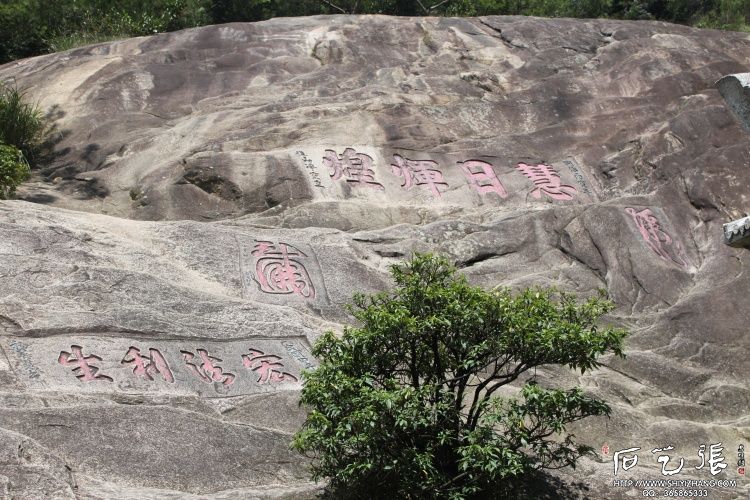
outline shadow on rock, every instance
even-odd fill
[[[43,204],[49,204],[55,202],[58,198],[54,196],[48,194],[40,193],[36,193],[24,196],[20,196],[17,198],[32,203]]]
[[[538,500],[569,499],[592,499],[591,494],[590,487],[582,482],[568,483],[555,476],[547,472],[539,471],[528,476],[519,486],[514,492],[505,498],[521,500],[530,500],[534,499]],[[488,496],[483,498],[489,499],[498,497]]]
[[[42,139],[35,154],[34,163],[35,168],[45,174],[46,167],[69,152],[69,148],[57,149],[58,145],[67,137],[72,133],[69,129],[61,130],[56,123],[65,116],[65,112],[61,109],[59,105],[53,105],[44,116],[44,120],[48,125],[44,131]]]
[[[466,497],[475,500],[550,500],[569,499],[592,500],[596,497],[590,487],[582,482],[567,482],[545,471],[536,471],[528,474],[525,478],[502,482],[490,488],[488,492]],[[377,485],[369,484],[355,490],[348,488],[341,491],[326,488],[316,498],[329,500],[393,498],[392,492],[385,493],[378,490]],[[434,495],[441,498],[442,496]]]

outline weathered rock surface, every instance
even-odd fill
[[[197,498],[305,497],[317,489],[305,476],[305,462],[287,449],[290,437],[305,415],[297,406],[300,370],[314,364],[308,348],[321,332],[349,321],[343,306],[354,293],[387,289],[389,265],[415,251],[440,251],[452,257],[476,285],[553,285],[585,295],[604,287],[619,306],[609,320],[631,329],[627,361],[607,359],[602,370],[581,377],[561,370],[540,370],[541,381],[581,385],[612,404],[612,418],[584,422],[575,430],[584,443],[611,450],[560,476],[572,487],[564,494],[616,498],[641,493],[641,489],[613,486],[613,451],[639,446],[639,465],[616,478],[736,480],[737,487],[709,488],[712,498],[746,498],[749,482],[737,472],[737,447],[750,441],[748,250],[723,245],[722,224],[750,211],[750,140],[713,85],[720,77],[750,68],[750,38],[745,34],[698,30],[664,23],[564,20],[505,17],[473,19],[346,17],[292,18],[210,27],[98,45],[1,66],[0,79],[13,78],[57,118],[56,158],[13,201],[0,203],[0,495],[15,498]],[[700,466],[699,446],[722,443],[727,468],[715,476]],[[669,470],[685,459],[683,472],[665,478],[654,449],[673,445]]]

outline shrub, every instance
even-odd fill
[[[14,86],[0,85],[0,143],[14,146],[20,150],[27,161],[33,163],[38,159],[47,129],[45,120],[38,106],[25,102],[24,93]]]
[[[130,35],[128,36],[145,35],[203,25],[210,23],[206,2],[202,0],[122,0],[119,2],[111,3],[101,9],[107,16],[107,26],[109,34]],[[92,8],[91,14],[97,15],[97,9]]]
[[[515,294],[507,290],[489,292],[469,285],[446,260],[426,254],[392,268],[396,290],[368,297],[357,295],[350,310],[362,326],[346,327],[342,338],[327,331],[312,348],[321,365],[313,371],[306,371],[301,401],[311,410],[301,430],[295,435],[292,447],[312,458],[313,479],[329,478],[328,494],[348,498],[462,498],[486,495],[503,499],[534,469],[575,465],[577,459],[591,448],[577,445],[571,435],[564,436],[565,425],[592,415],[609,415],[609,407],[603,402],[585,395],[579,387],[567,390],[543,388],[530,377],[517,397],[498,397],[496,392],[516,380],[528,378],[528,371],[543,365],[563,365],[582,372],[598,367],[597,358],[608,351],[622,357],[623,330],[594,325],[614,305],[599,297],[578,304],[573,296],[534,288]]]
[[[624,18],[629,19],[655,19],[703,26],[748,30],[748,0],[452,0],[447,2],[435,0],[168,0],[0,0],[0,64],[16,59],[108,40],[174,30],[214,23],[256,21],[276,17],[339,13],[376,14],[411,16],[428,14],[441,16],[524,15]]]
[[[750,21],[750,3],[746,0],[719,0],[714,3],[713,8],[709,11],[698,12],[703,14],[695,24],[700,27],[739,30],[748,31],[748,25]]]
[[[77,45],[133,36],[146,35],[208,24],[212,22],[208,10],[211,4],[209,0],[9,0],[0,4],[0,64],[15,59],[71,48]]]
[[[0,199],[7,199],[13,197],[18,185],[29,177],[29,166],[20,150],[12,145],[0,144]]]

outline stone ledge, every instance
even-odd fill
[[[745,217],[740,219],[739,219],[723,225],[724,235],[724,242],[728,245],[737,247],[750,246],[750,217]]]
[[[742,73],[738,74],[728,75],[715,82],[720,93],[739,120],[742,126],[746,131],[750,131],[750,73]]]

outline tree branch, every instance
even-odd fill
[[[470,472],[466,471],[459,474],[448,481],[439,487],[439,490],[443,490],[448,486],[453,483],[461,479],[469,474],[469,473]]]
[[[334,4],[328,0],[319,0],[323,3],[329,6],[330,7],[335,9],[344,14],[348,14],[348,12],[342,8]],[[356,9],[356,4],[355,7]]]
[[[432,331],[431,334],[431,346],[433,354],[434,364],[434,374],[436,386],[440,380],[444,375],[443,365],[440,353],[440,343],[437,331]]]
[[[418,5],[424,10],[425,14],[429,15],[431,12],[437,9],[443,5],[451,1],[452,0],[443,0],[429,7],[429,8],[424,5],[421,0],[417,0]]]
[[[435,10],[444,4],[445,4],[451,1],[452,0],[444,0],[430,7],[429,10],[431,11]]]
[[[492,394],[501,387],[517,379],[523,373],[529,370],[532,367],[521,363],[512,372],[498,379],[496,372],[484,382],[486,383],[476,389],[474,401],[478,400],[481,391],[485,389],[485,393],[481,397],[481,401],[487,400]],[[468,429],[474,429],[478,423],[482,413],[480,404],[476,406],[472,403],[472,408],[470,412],[471,418],[467,423]],[[488,389],[487,385],[494,381],[498,381]]]
[[[478,402],[481,391],[489,384],[493,381],[497,379],[500,369],[507,365],[511,358],[511,354],[506,353],[498,356],[493,360],[488,362],[485,366],[489,366],[489,364],[494,363],[494,368],[492,374],[474,387],[476,387],[470,411],[469,412],[469,419],[466,424],[470,424]],[[501,358],[505,359],[499,364]],[[469,429],[473,428],[469,425]]]
[[[507,359],[502,365],[498,365],[496,360],[493,373],[477,385],[472,399],[472,403],[468,414],[467,427],[471,430],[473,430],[472,422],[475,421],[474,416],[475,412],[478,411],[478,405],[480,402],[481,391],[497,376],[499,369],[507,363]]]
[[[457,386],[455,407],[458,414],[460,414],[464,407],[463,400],[464,395],[467,385],[472,374],[471,373],[467,373],[457,378]]]
[[[416,341],[412,339],[411,346],[411,358],[409,366],[411,374],[412,380],[412,386],[418,390],[420,386],[419,377],[419,372],[417,356],[417,350]]]

